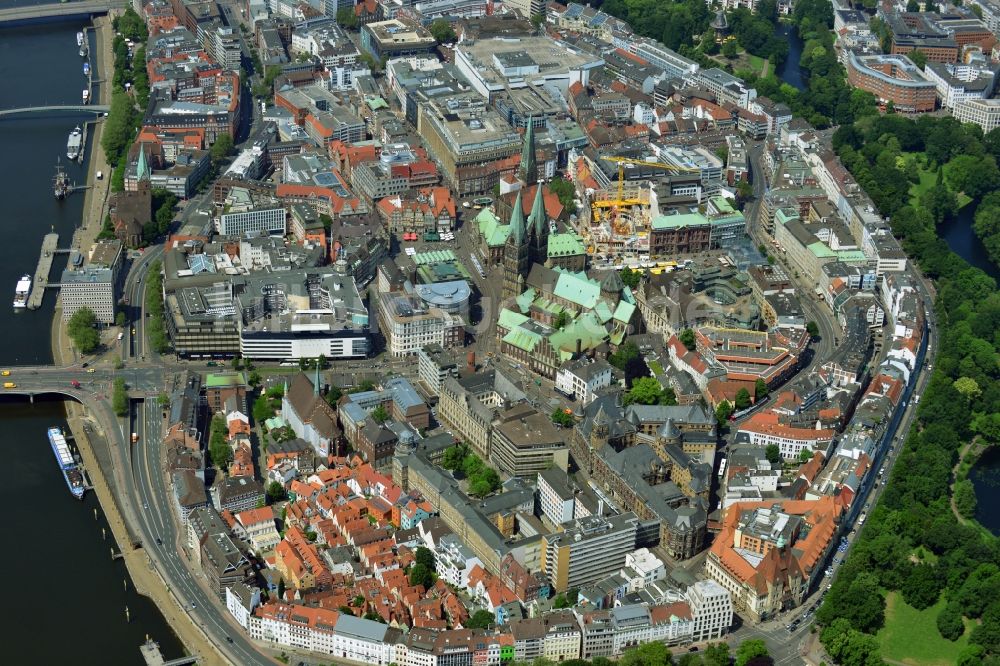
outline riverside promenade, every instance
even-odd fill
[[[136,590],[153,601],[190,654],[197,656],[198,663],[206,666],[225,665],[229,663],[184,610],[150,560],[145,549],[132,549],[128,530],[116,497],[120,489],[115,481],[115,459],[105,437],[93,436],[101,427],[76,401],[66,400],[67,421],[87,470],[94,490]],[[73,235],[71,248],[86,252],[99,234],[106,214],[110,180],[110,167],[100,146],[103,123],[96,123],[90,160],[82,223]],[[113,33],[110,15],[95,18],[96,47],[91,56],[105,82],[100,88],[100,104],[110,103],[110,89]],[[77,355],[63,325],[61,313],[61,303],[57,303],[52,325],[52,353],[55,364],[69,364],[77,361]],[[113,363],[116,354],[109,352],[98,363]],[[95,173],[100,170],[104,172],[105,178],[97,181]],[[116,474],[129,474],[132,470],[118,470]]]

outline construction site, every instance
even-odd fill
[[[586,201],[580,201],[576,232],[584,239],[590,259],[596,267],[620,268],[624,266],[647,269],[657,272],[675,267],[677,262],[652,260],[650,254],[650,235],[653,219],[660,215],[656,191],[649,180],[630,178],[629,170],[638,169],[652,174],[662,169],[663,174],[700,171],[663,163],[617,157],[602,157],[603,160],[617,165],[617,179],[605,188],[585,188]],[[576,163],[578,182],[587,182],[594,169],[588,160],[582,159]]]

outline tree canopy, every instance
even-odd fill
[[[943,598],[948,603],[937,615],[937,629],[945,640],[967,639],[969,644],[956,661],[961,664],[984,664],[1000,656],[1000,539],[956,519],[950,503],[965,517],[975,513],[975,492],[970,481],[952,475],[961,448],[975,437],[988,446],[1000,442],[1000,385],[997,360],[1000,349],[1000,296],[994,279],[955,255],[939,237],[941,216],[909,198],[909,189],[919,171],[935,173],[935,181],[953,193],[981,193],[974,174],[981,170],[986,188],[995,188],[996,159],[1000,153],[1000,134],[982,135],[978,127],[963,126],[953,118],[924,116],[913,119],[890,113],[838,128],[832,140],[845,165],[871,195],[881,214],[888,216],[894,234],[924,275],[935,280],[936,297],[933,303],[941,344],[935,346],[934,368],[887,483],[815,617],[824,626],[820,640],[837,663],[878,664],[878,645],[874,635],[885,623],[885,593],[891,590],[916,609],[928,609]],[[984,193],[976,209],[974,228],[990,255],[1000,258],[1000,194]],[[963,617],[973,621],[967,633]]]
[[[641,377],[634,380],[631,387],[624,397],[623,403],[627,405],[635,403],[645,405],[677,405],[675,393],[671,387],[663,388],[657,379],[652,377]]]
[[[83,354],[89,354],[95,351],[100,345],[100,335],[96,327],[97,323],[96,316],[90,308],[82,307],[73,314],[67,323],[67,332],[79,352]]]
[[[454,29],[449,21],[444,18],[438,18],[431,23],[428,28],[431,34],[439,44],[452,43],[458,39]]]

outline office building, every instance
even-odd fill
[[[873,55],[867,56],[851,53],[848,57],[847,70],[849,83],[854,87],[870,92],[883,104],[892,103],[898,112],[915,113],[933,111],[936,104],[936,87],[907,57],[896,55]]]
[[[436,45],[436,41],[427,29],[418,23],[397,19],[368,23],[362,26],[361,33],[361,47],[377,60],[416,55],[433,51]]]
[[[544,557],[542,569],[549,576],[556,591],[563,591],[597,581],[621,569],[625,562],[626,554],[635,551],[638,519],[632,512],[609,517],[591,516],[577,520],[564,526],[563,531],[543,536]]]
[[[511,476],[530,476],[552,467],[566,471],[568,464],[568,450],[562,430],[554,425],[549,414],[541,414],[526,404],[516,405],[500,414],[493,428],[490,458],[500,471]]]

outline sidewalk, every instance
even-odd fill
[[[92,441],[83,426],[85,422],[103,428],[78,402],[66,400],[68,426],[73,435],[90,480],[136,591],[152,600],[190,654],[197,656],[199,665],[223,665],[228,663],[183,609],[153,565],[144,549],[131,549],[128,530],[109,479],[114,480],[114,459],[108,442]],[[100,143],[104,123],[96,121],[93,126],[93,142],[86,191],[82,224],[74,232],[72,243],[74,249],[86,251],[95,241],[102,228],[110,186],[111,172]],[[99,74],[106,81],[102,85],[99,103],[106,104],[110,102],[112,43],[111,16],[96,18],[94,22],[97,42],[95,55]],[[51,340],[53,361],[62,365],[76,361],[78,357],[62,323],[61,302],[57,301],[53,317]],[[98,181],[95,176],[97,170],[103,171],[105,177]]]

